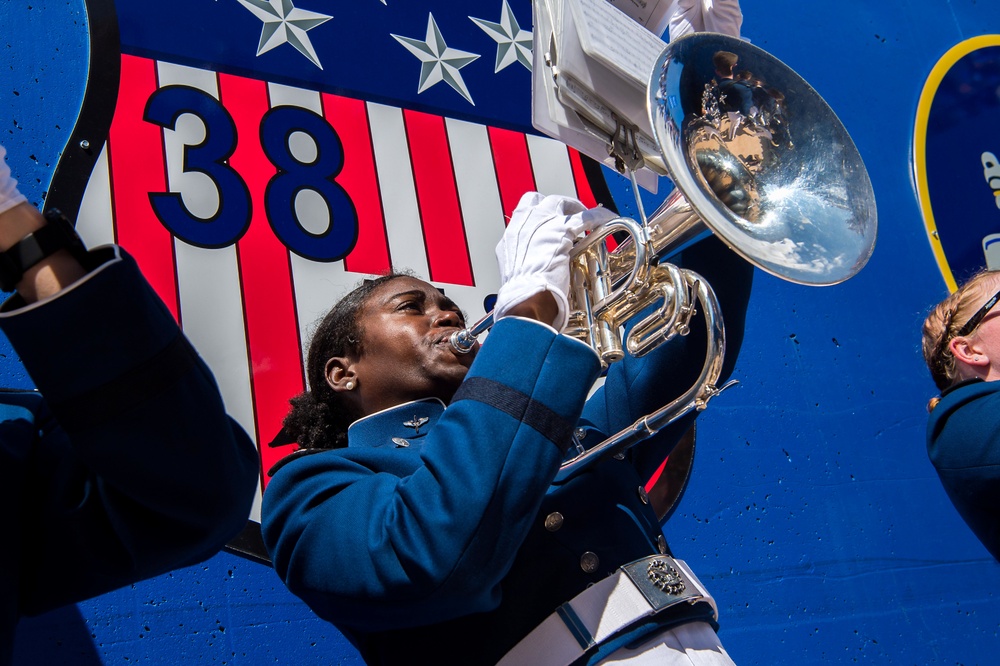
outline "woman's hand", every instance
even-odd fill
[[[510,315],[529,316],[562,331],[567,324],[569,311],[568,296],[570,285],[569,257],[574,242],[585,234],[617,216],[604,208],[587,209],[579,200],[561,196],[544,196],[535,192],[529,192],[522,197],[496,250],[502,282],[494,312],[495,320]]]

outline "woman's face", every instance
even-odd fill
[[[976,328],[970,335],[983,345],[989,354],[1000,356],[1000,311],[1000,302],[991,308],[982,319]],[[988,292],[990,296],[1000,287],[1000,277],[988,284]],[[985,303],[987,297],[983,297],[983,302]]]
[[[369,295],[359,314],[363,352],[352,364],[363,412],[367,414],[415,399],[436,397],[448,403],[465,377],[476,353],[458,354],[450,343],[451,334],[465,327],[463,315],[457,305],[430,284],[414,278],[400,277],[384,283]]]
[[[969,334],[952,338],[949,343],[952,355],[956,358],[956,381],[978,377],[987,381],[1000,380],[1000,302],[987,310],[985,315]],[[975,304],[976,308],[983,307],[989,302],[989,298],[1000,288],[1000,276],[990,279],[982,285],[986,295],[980,297]]]

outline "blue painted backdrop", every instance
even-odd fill
[[[976,35],[1000,32],[1000,4],[989,0],[843,0],[837,3],[804,3],[799,0],[744,0],[744,35],[794,68],[824,96],[850,131],[871,173],[880,212],[879,240],[872,260],[857,278],[834,288],[813,289],[792,285],[760,273],[756,278],[746,339],[735,375],[743,384],[715,401],[701,419],[693,481],[666,530],[675,553],[687,559],[715,594],[722,613],[722,640],[738,663],[996,664],[1000,625],[1000,569],[962,523],[942,492],[924,451],[925,402],[934,391],[919,356],[919,326],[928,307],[947,292],[929,248],[910,174],[913,123],[921,87],[937,59],[954,44]],[[313,618],[266,567],[222,553],[207,562],[23,623],[17,651],[23,663],[360,663],[356,655],[335,629]],[[0,7],[0,137],[25,195],[40,205],[77,113],[86,77],[86,17],[81,0],[7,0]],[[20,386],[31,384],[5,341],[0,348],[0,382]],[[997,128],[969,128],[990,135]]]

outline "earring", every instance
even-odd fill
[[[346,382],[345,387],[348,390],[353,390],[355,387],[355,382],[351,380],[350,380]]]

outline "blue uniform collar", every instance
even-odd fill
[[[953,385],[948,387],[942,391],[941,396],[943,397],[953,391],[960,388],[977,383],[985,381],[982,379],[977,377],[961,381]]]
[[[393,448],[406,448],[412,445],[419,445],[438,419],[445,412],[445,404],[437,398],[428,398],[399,405],[367,416],[354,422],[348,429],[348,447]]]

